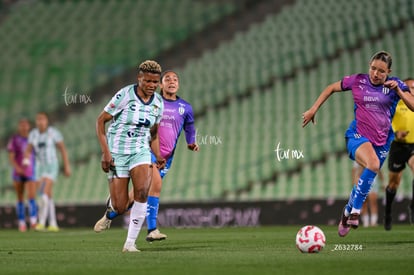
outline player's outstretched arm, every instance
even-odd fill
[[[318,110],[322,105],[329,97],[329,96],[335,92],[337,92],[342,91],[341,84],[341,80],[336,82],[329,85],[324,89],[311,108],[306,111],[302,114],[303,121],[302,123],[302,127],[305,127],[308,123],[312,121],[313,124],[315,124],[315,117],[316,113]]]

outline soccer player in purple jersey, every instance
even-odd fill
[[[28,137],[30,129],[30,122],[26,119],[19,119],[17,134],[13,135],[8,142],[7,147],[9,157],[9,161],[13,168],[12,176],[13,182],[17,197],[17,202],[16,209],[18,220],[18,225],[19,231],[24,232],[27,230],[26,218],[25,216],[24,193],[26,189],[28,202],[30,221],[30,225],[33,230],[36,226],[37,220],[37,208],[35,199],[36,193],[35,168],[34,170],[35,160],[33,151],[30,155],[31,164],[25,166],[23,165],[24,153],[28,144]]]
[[[190,104],[177,95],[179,88],[179,79],[177,74],[173,71],[165,71],[161,78],[161,93],[164,103],[164,109],[161,121],[158,130],[161,156],[166,160],[166,166],[157,173],[154,166],[153,175],[148,197],[147,206],[147,221],[148,233],[146,240],[150,242],[157,240],[162,240],[168,237],[164,234],[160,233],[157,227],[157,218],[159,205],[159,201],[162,185],[162,180],[167,173],[171,166],[177,142],[182,130],[184,130],[188,149],[194,151],[199,151],[199,147],[196,143],[193,112]],[[111,220],[118,216],[117,212],[112,211],[108,202],[109,206],[105,214],[96,224],[94,228],[95,232],[100,232],[110,227]],[[153,163],[155,160],[154,155],[152,155]]]
[[[389,53],[382,51],[373,55],[370,61],[368,74],[356,74],[345,76],[342,80],[331,84],[326,87],[310,109],[303,113],[303,122],[301,126],[305,127],[311,121],[315,124],[315,114],[323,103],[335,92],[352,90],[354,102],[354,110],[355,118],[351,123],[345,134],[346,144],[350,158],[358,162],[364,169],[358,181],[358,185],[353,187],[348,202],[344,208],[338,228],[338,234],[342,237],[346,236],[351,228],[358,228],[360,211],[375,177],[385,160],[394,136],[390,121],[394,115],[397,103],[400,98],[404,101],[409,109],[414,110],[414,97],[410,92],[408,87],[398,78],[389,76],[391,71],[392,59]]]

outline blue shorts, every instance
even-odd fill
[[[172,154],[166,161],[165,167],[163,169],[159,170],[160,175],[162,179],[163,179],[165,175],[166,175],[170,168],[172,164],[173,156]],[[151,152],[151,157],[152,163],[156,163],[156,159],[155,155]]]
[[[31,176],[27,176],[15,175],[14,173],[12,177],[15,182],[20,182],[24,183],[30,181],[36,181],[34,173],[33,172]]]
[[[370,142],[369,139],[361,135],[356,132],[356,124],[354,120],[350,126],[347,130],[345,134],[346,143],[347,149],[349,156],[352,160],[355,160],[355,155],[356,151],[362,144],[366,142]],[[380,168],[381,168],[389,152],[391,143],[394,138],[392,131],[387,140],[386,144],[381,146],[377,146],[373,145],[373,147],[379,159],[380,163]]]

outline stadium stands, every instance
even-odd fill
[[[170,0],[142,1],[97,1],[30,1],[18,5],[0,25],[0,41],[2,41],[2,53],[0,57],[0,107],[9,115],[0,117],[0,138],[9,133],[15,123],[8,118],[31,114],[39,110],[52,111],[64,104],[63,97],[64,92],[68,87],[74,94],[89,93],[92,88],[119,74],[124,70],[136,65],[137,60],[154,57],[174,44],[184,40],[191,34],[198,31],[219,18],[232,12],[235,7],[229,2],[220,4],[215,2],[208,3],[186,0],[174,1]],[[174,24],[169,24],[174,17]]]
[[[376,9],[368,8],[371,1],[300,0],[276,14],[270,14],[260,23],[252,24],[249,30],[237,33],[233,39],[222,43],[218,48],[206,50],[201,57],[191,59],[181,68],[177,68],[181,77],[180,95],[192,104],[196,114],[197,140],[201,147],[199,154],[185,150],[184,139],[180,139],[173,167],[166,178],[163,187],[163,202],[227,200],[273,200],[278,199],[345,198],[349,191],[352,163],[344,153],[343,133],[351,120],[353,108],[351,94],[335,94],[317,115],[317,125],[301,129],[301,115],[312,103],[325,86],[347,74],[366,71],[369,57],[377,50],[385,49],[394,54],[393,73],[403,78],[414,69],[412,61],[414,7],[409,0],[400,0],[395,13],[387,13],[392,1],[381,0]],[[179,20],[174,28],[168,25],[168,19],[158,15],[157,25],[151,21],[161,2],[169,7],[174,1],[153,1],[145,22],[159,26],[157,39],[152,33],[144,33],[131,17],[133,1],[127,1],[120,7],[113,3],[101,10],[101,1],[40,3],[35,9],[41,19],[35,26],[43,27],[50,21],[50,9],[57,14],[55,20],[65,21],[65,14],[74,13],[78,16],[53,31],[56,38],[41,42],[38,38],[47,35],[51,30],[42,30],[38,36],[26,31],[28,24],[18,20],[19,16],[34,16],[24,9],[0,27],[0,39],[16,25],[27,37],[24,45],[32,55],[24,56],[9,44],[6,53],[0,57],[8,69],[0,68],[1,90],[9,92],[1,95],[0,119],[6,114],[17,115],[28,106],[24,103],[30,100],[30,110],[37,110],[44,105],[42,98],[49,97],[47,108],[55,109],[63,106],[62,95],[65,87],[58,87],[65,81],[77,81],[65,85],[86,91],[120,72],[137,60],[136,56],[155,56],[175,43],[234,10],[231,5],[208,4],[208,9],[197,0],[191,18],[186,14],[190,0],[183,1],[176,7]],[[75,174],[69,179],[61,177],[56,187],[56,201],[63,203],[100,203],[108,196],[105,175],[99,168],[99,149],[93,126],[97,115],[110,97],[105,96],[94,101],[84,112],[71,114],[65,121],[55,124],[64,134]],[[131,37],[129,31],[148,36],[149,48],[138,50],[127,45],[140,42],[138,36]],[[2,203],[13,202],[15,197],[7,189],[1,197]],[[111,10],[117,10],[113,25],[104,20]],[[39,66],[36,62],[46,56],[47,66]],[[402,184],[401,194],[409,194],[409,186]],[[113,26],[121,31],[114,37],[111,30]],[[25,93],[27,82],[33,91]],[[0,136],[10,132],[6,126]],[[364,5],[363,13],[355,8]],[[408,172],[403,181],[410,182]],[[103,32],[96,32],[96,26],[100,26]],[[60,59],[62,53],[68,53],[67,57]],[[125,14],[130,14],[125,23]],[[1,158],[2,163],[8,160]]]

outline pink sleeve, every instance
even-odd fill
[[[344,76],[341,82],[341,87],[343,91],[350,90],[351,90],[353,85],[355,82],[358,75],[356,74],[352,75]]]

